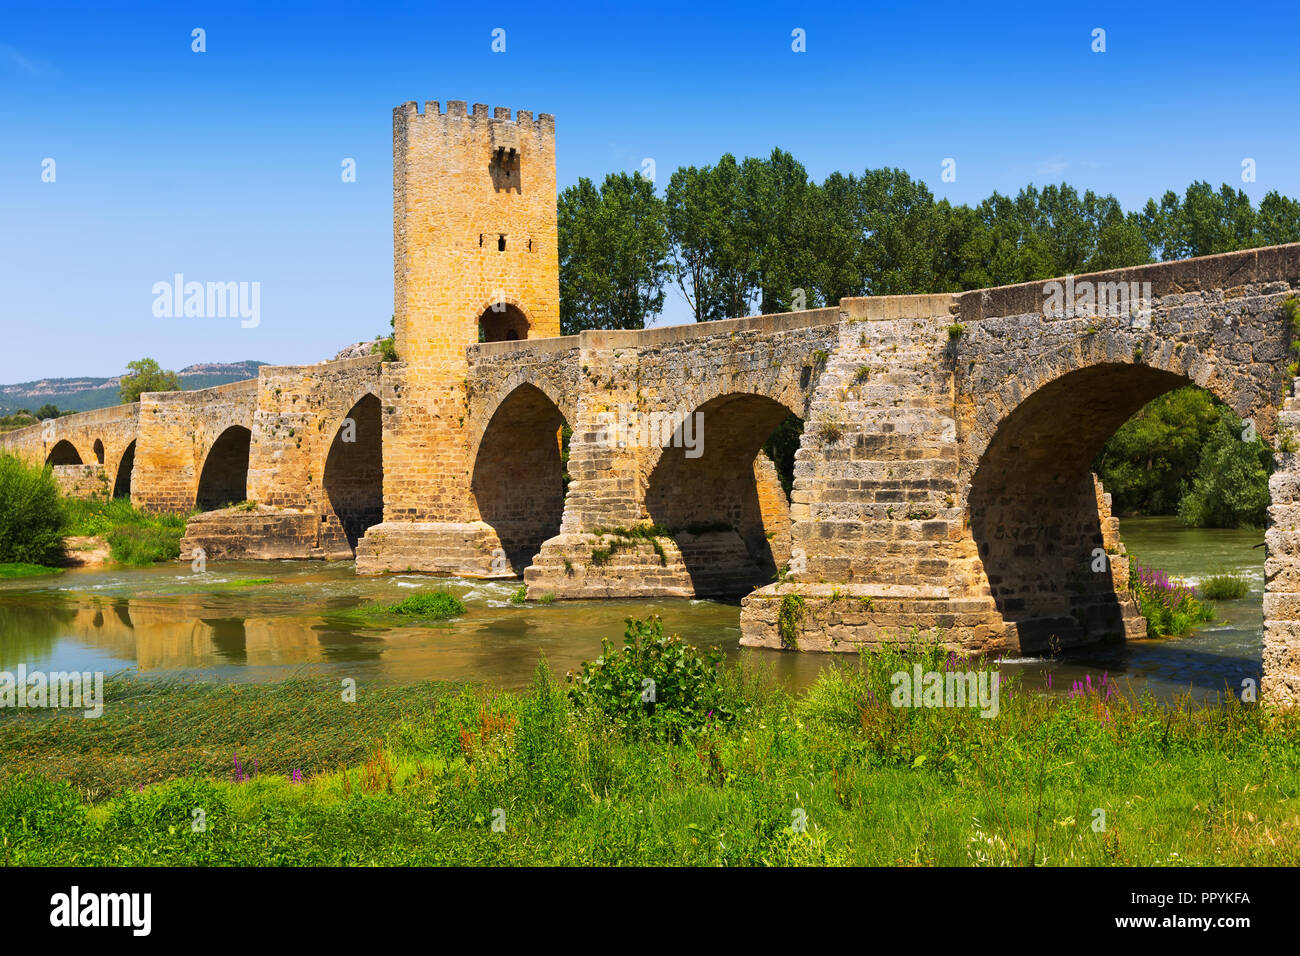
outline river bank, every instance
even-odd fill
[[[1105,684],[1064,699],[1004,686],[996,720],[969,708],[896,708],[873,692],[882,675],[835,667],[797,695],[731,667],[724,680],[727,722],[717,720],[678,742],[644,737],[572,702],[564,685],[543,668],[524,691],[503,693],[426,683],[402,688],[361,688],[355,704],[344,703],[334,680],[251,686],[123,684],[109,692],[117,704],[97,721],[70,714],[24,713],[0,723],[0,860],[8,864],[193,865],[463,864],[916,865],[1294,865],[1300,861],[1300,718],[1233,704],[1209,708],[1165,707],[1107,692]]]

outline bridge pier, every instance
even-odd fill
[[[1263,600],[1264,628],[1262,699],[1283,706],[1292,707],[1300,705],[1300,454],[1295,449],[1296,438],[1300,435],[1300,401],[1295,394],[1300,380],[1295,381],[1278,417],[1278,427],[1284,448],[1292,449],[1275,455],[1278,468],[1270,477],[1269,527],[1266,532],[1265,591]]]

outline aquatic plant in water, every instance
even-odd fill
[[[1210,604],[1201,600],[1194,588],[1158,569],[1142,567],[1135,562],[1130,567],[1129,587],[1138,600],[1142,615],[1147,619],[1147,637],[1179,636],[1185,634],[1196,624],[1213,619],[1214,611]]]

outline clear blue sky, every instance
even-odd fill
[[[148,354],[172,369],[200,361],[313,362],[385,329],[392,309],[391,108],[407,100],[465,100],[556,115],[560,187],[654,159],[661,187],[677,165],[713,163],[722,152],[763,156],[777,145],[792,152],[818,181],[830,171],[899,165],[957,203],[1054,181],[1114,194],[1128,208],[1197,179],[1241,185],[1241,160],[1256,159],[1258,182],[1243,186],[1256,202],[1270,189],[1300,197],[1300,130],[1296,108],[1300,12],[1295,4],[1041,4],[976,8],[953,4],[673,3],[558,6],[538,3],[91,4],[7,2],[0,24],[0,271],[0,382],[119,372],[127,361]],[[231,319],[154,318],[151,287],[179,272],[191,279],[261,282],[261,323],[252,330]],[[343,158],[357,160],[357,183],[340,181]],[[206,29],[207,53],[190,51],[194,27]],[[506,53],[491,52],[491,31],[506,29]],[[941,163],[956,159],[957,182],[940,182]],[[806,30],[807,53],[791,52],[793,29]],[[1092,30],[1106,29],[1106,53],[1092,53]],[[665,320],[685,321],[684,307],[671,296]],[[40,181],[46,157],[56,160],[56,182]]]

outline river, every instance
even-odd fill
[[[739,648],[739,604],[677,599],[514,605],[509,601],[518,584],[406,576],[359,578],[350,563],[279,561],[214,563],[201,575],[180,564],[139,569],[81,569],[50,577],[0,581],[0,670],[95,671],[230,681],[270,681],[297,675],[330,675],[397,684],[432,678],[513,688],[526,684],[542,654],[560,674],[599,654],[602,636],[620,646],[624,618],[660,614],[667,630],[698,644],[721,646],[730,658],[751,660],[793,689],[807,684],[827,662],[827,656]],[[1252,583],[1246,599],[1216,604],[1217,618],[1185,638],[1137,641],[1073,652],[1056,659],[1008,659],[1001,665],[1028,685],[1067,693],[1072,681],[1104,674],[1165,700],[1185,691],[1202,700],[1261,672],[1263,562],[1262,531],[1188,530],[1171,517],[1122,520],[1121,536],[1135,559],[1193,582],[1222,569],[1242,570]],[[395,602],[421,588],[448,587],[467,604],[466,616],[437,626],[397,628],[361,623],[338,613],[376,601]],[[250,579],[270,579],[268,583],[241,584]]]

